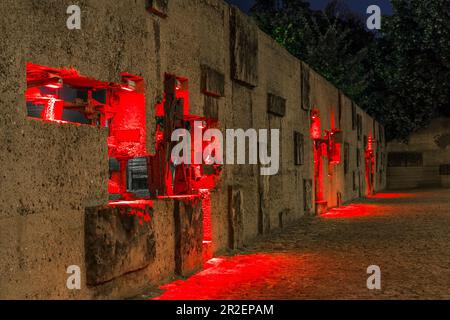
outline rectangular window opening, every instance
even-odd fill
[[[304,164],[304,135],[299,132],[295,131],[294,134],[294,147],[295,161],[295,165],[299,166]]]

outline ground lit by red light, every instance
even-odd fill
[[[407,198],[413,198],[417,196],[416,194],[412,193],[379,193],[379,194],[368,196],[368,198],[373,199],[388,199]]]
[[[279,278],[288,270],[294,270],[300,266],[304,266],[304,256],[294,254],[280,253],[274,254],[258,254],[240,255],[232,257],[226,257],[214,258],[208,261],[205,265],[205,270],[193,276],[186,280],[179,280],[160,287],[165,292],[154,300],[188,300],[219,299],[246,299],[246,297],[237,293],[240,292],[267,292],[271,290],[275,283],[279,283]],[[309,271],[302,270],[303,274]]]
[[[376,205],[360,204],[353,204],[351,205],[345,206],[337,208],[330,209],[326,214],[322,215],[323,218],[330,218],[334,219],[341,218],[356,218],[369,216],[378,215],[382,214],[381,207]]]
[[[382,216],[386,215],[389,210],[390,212],[390,207],[387,207],[384,202],[380,202],[375,200],[405,199],[410,198],[414,198],[418,197],[418,194],[409,192],[410,193],[381,193],[374,195],[368,196],[369,203],[363,204],[349,204],[349,205],[336,208],[329,209],[327,213],[322,215],[323,218],[329,218],[333,219],[344,218],[359,218],[373,216]]]

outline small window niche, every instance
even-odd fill
[[[356,150],[356,162],[358,169],[361,165],[361,151],[358,147]]]
[[[439,166],[439,174],[442,176],[450,176],[450,164],[444,164]]]
[[[412,152],[390,152],[388,155],[388,167],[422,167],[423,165],[423,155],[422,153]]]
[[[142,97],[144,97],[144,82],[142,78],[130,74],[122,73],[122,83],[111,83],[80,75],[74,68],[53,68],[32,63],[28,63],[26,67],[26,74],[27,88],[25,93],[27,114],[29,118],[39,119],[50,122],[109,127],[112,121],[123,117],[124,113],[137,114],[134,109],[132,113],[125,109],[132,105],[142,113],[145,107]],[[137,95],[140,99],[134,99]]]
[[[362,115],[358,114],[357,117],[357,137],[358,141],[360,141],[362,140],[363,130]]]
[[[349,143],[345,142],[344,145],[344,174],[347,175],[349,171],[349,167],[350,153],[350,147]]]
[[[294,155],[295,157],[294,162],[296,166],[299,166],[304,164],[304,135],[299,132],[295,131],[294,132]]]

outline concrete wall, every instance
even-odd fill
[[[375,157],[375,169],[376,167],[374,191],[384,190],[386,183],[386,179],[385,160],[386,154],[385,150],[386,144],[383,127],[375,121],[364,111],[347,97],[340,91],[334,87],[320,75],[311,70],[310,82],[311,86],[311,106],[320,110],[322,125],[322,130],[329,130],[333,128],[337,128],[342,130],[344,135],[344,142],[348,144],[349,148],[349,163],[348,172],[345,174],[344,165],[344,144],[341,146],[342,160],[340,164],[331,169],[324,165],[324,183],[325,199],[328,203],[328,207],[334,207],[338,205],[337,193],[341,193],[342,199],[344,203],[360,197],[368,195],[367,190],[366,171],[364,153],[365,149],[364,138],[372,137],[374,141]],[[358,140],[357,125],[353,126],[353,118],[359,114],[362,119],[361,137]],[[357,152],[358,148],[360,156],[359,167],[357,161]],[[356,181],[356,187],[353,186],[353,175],[355,175]],[[352,111],[352,105],[354,109],[354,115]]]
[[[260,177],[258,165],[226,166],[220,184],[212,193],[213,248],[216,253],[241,246],[256,236],[293,222],[305,215],[305,202],[314,199],[304,199],[304,180],[313,180],[313,149],[309,131],[311,113],[302,109],[305,92],[302,88],[302,71],[310,70],[258,29],[246,16],[219,0],[169,0],[166,18],[146,12],[144,0],[82,0],[77,2],[82,9],[82,30],[69,31],[66,27],[66,8],[73,3],[68,0],[3,0],[0,5],[2,44],[0,55],[0,164],[2,169],[0,183],[0,298],[109,298],[130,296],[147,286],[169,280],[175,274],[175,222],[173,201],[155,201],[153,216],[156,257],[147,267],[127,274],[99,286],[87,286],[84,276],[81,290],[67,290],[66,285],[68,265],[79,265],[85,275],[84,225],[86,208],[106,205],[108,201],[107,184],[108,179],[107,130],[93,127],[46,123],[26,118],[24,93],[26,86],[26,63],[31,62],[52,67],[75,67],[81,74],[104,81],[118,82],[122,71],[142,76],[146,82],[148,145],[150,151],[154,146],[154,104],[162,97],[164,72],[189,78],[191,113],[202,115],[217,103],[220,128],[281,128],[281,165],[279,175]],[[310,89],[308,98],[312,107],[320,110],[324,130],[332,127],[341,128],[350,147],[349,172],[344,174],[343,162],[335,167],[332,175],[325,174],[325,195],[330,207],[337,205],[337,191],[347,201],[366,194],[364,160],[356,168],[356,149],[360,148],[364,158],[363,141],[357,141],[356,131],[352,127],[352,102],[311,69],[309,76]],[[224,97],[211,101],[200,92],[201,65],[206,65],[224,74]],[[381,162],[385,144],[379,136],[379,125],[356,106],[357,113],[362,115],[364,135],[373,135],[377,142],[377,158]],[[294,130],[303,133],[305,140],[304,165],[294,165]],[[286,100],[284,117],[267,113],[269,93]],[[377,174],[376,190],[383,189],[386,182],[384,169],[381,164]],[[353,189],[353,171],[362,183]],[[156,1],[161,6],[168,1]]]
[[[388,166],[388,188],[393,189],[405,189],[423,187],[450,187],[450,175],[441,175],[439,168],[442,165],[450,165],[450,118],[437,118],[432,121],[428,127],[418,131],[410,136],[407,143],[398,141],[393,141],[388,144],[388,153],[413,152],[422,154],[423,162],[421,166],[408,167]]]

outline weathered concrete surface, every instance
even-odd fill
[[[212,192],[213,249],[221,253],[230,247],[243,246],[255,237],[294,222],[306,214],[305,203],[314,203],[314,192],[305,192],[304,180],[313,181],[312,144],[309,133],[310,115],[305,105],[320,109],[324,120],[323,130],[332,128],[332,117],[336,126],[344,130],[345,140],[351,144],[349,170],[344,180],[343,164],[335,167],[334,175],[327,179],[325,193],[330,206],[336,205],[338,191],[346,201],[365,194],[364,179],[364,166],[356,167],[356,148],[363,149],[363,141],[356,141],[356,131],[351,128],[351,102],[312,70],[304,77],[301,72],[309,69],[262,32],[246,17],[220,0],[187,0],[153,1],[161,12],[153,15],[146,10],[146,0],[125,0],[113,2],[105,0],[83,0],[78,2],[82,10],[82,29],[71,31],[66,28],[66,9],[72,2],[68,0],[33,1],[29,0],[3,0],[0,5],[0,29],[2,49],[0,55],[0,145],[4,151],[0,153],[1,178],[0,183],[0,251],[4,257],[0,262],[0,298],[113,298],[131,295],[138,289],[171,277],[175,271],[175,225],[173,201],[155,200],[154,220],[156,251],[155,260],[145,269],[130,273],[95,288],[87,288],[84,246],[85,208],[107,205],[108,158],[105,129],[83,126],[61,125],[30,120],[26,116],[24,93],[26,87],[25,68],[27,62],[56,67],[75,67],[81,74],[105,81],[118,82],[122,71],[144,77],[146,98],[148,150],[153,151],[155,134],[154,105],[162,98],[164,73],[186,77],[189,81],[191,113],[218,118],[220,129],[232,128],[281,129],[280,174],[269,177],[261,177],[257,165],[225,166],[218,188]],[[202,65],[224,76],[223,83],[213,90],[219,97],[202,94]],[[78,264],[82,270],[82,291],[71,291],[66,288],[66,267]],[[281,118],[267,113],[268,92],[286,99],[286,115]],[[294,130],[305,136],[304,165],[295,165]],[[370,118],[357,108],[363,119],[364,135],[376,134]],[[384,171],[379,171],[376,187],[379,191],[385,184]],[[363,180],[356,190],[352,188],[352,172]],[[233,208],[237,209],[238,215],[230,219]],[[234,200],[228,201],[230,186]],[[384,144],[380,138],[380,155]]]
[[[131,208],[124,206],[120,207],[95,207],[86,209],[85,230],[86,283],[92,287],[112,280],[127,273],[134,272],[144,268],[154,261],[156,254],[156,250],[153,218],[154,220],[153,209],[148,206],[141,208]]]
[[[258,85],[258,52],[259,54],[258,45],[258,29],[255,23],[246,15],[236,7],[230,7],[230,43],[232,59],[231,62],[231,71],[233,79],[249,86],[254,87]]]
[[[202,250],[203,230],[203,214],[200,201],[196,200],[195,202],[188,202],[176,201],[174,205],[175,235],[175,271],[178,275],[185,276],[191,275],[201,269],[203,262]]]
[[[90,287],[86,290],[84,284],[81,293],[92,299],[114,299],[134,296],[156,283],[159,283],[170,280],[175,271],[175,228],[173,216],[174,210],[174,203],[171,201],[158,201],[154,203],[153,212],[155,250],[156,252],[153,262],[146,267],[135,272],[128,273],[98,286]]]
[[[286,99],[283,98],[269,93],[267,98],[268,102],[268,112],[276,116],[282,117],[285,116],[286,112]]]
[[[211,262],[210,268],[184,281],[178,281],[162,287],[166,292],[156,299],[366,299],[450,299],[450,293],[450,233],[450,189],[381,194],[376,198],[367,200],[348,209],[332,211],[329,217],[305,220],[275,235],[262,237],[241,254],[233,257],[219,257]],[[378,265],[381,269],[381,290],[368,290],[366,284],[368,276],[366,272],[369,265]]]
[[[148,28],[150,24],[147,18],[148,14],[124,1],[112,7],[110,1],[80,1],[83,18],[82,31],[70,31],[65,27],[67,16],[65,12],[71,1],[7,1],[0,4],[0,34],[2,34],[0,56],[0,145],[5,152],[0,152],[0,163],[2,168],[0,212],[0,251],[3,257],[0,263],[0,298],[66,298],[87,297],[87,291],[71,291],[66,288],[66,268],[70,265],[79,265],[84,272],[84,207],[106,204],[108,197],[107,190],[108,164],[106,139],[108,130],[91,127],[64,126],[27,119],[24,95],[26,84],[26,62],[31,62],[56,67],[74,66],[83,74],[107,81],[119,81],[121,70],[142,75],[148,84],[152,83],[149,71],[139,68],[152,59]],[[136,30],[130,21],[138,23],[142,27]]]
[[[202,65],[201,68],[202,72],[201,85],[201,91],[206,95],[216,97],[223,97],[224,95],[225,80],[225,76],[220,72],[211,68],[206,65]]]

